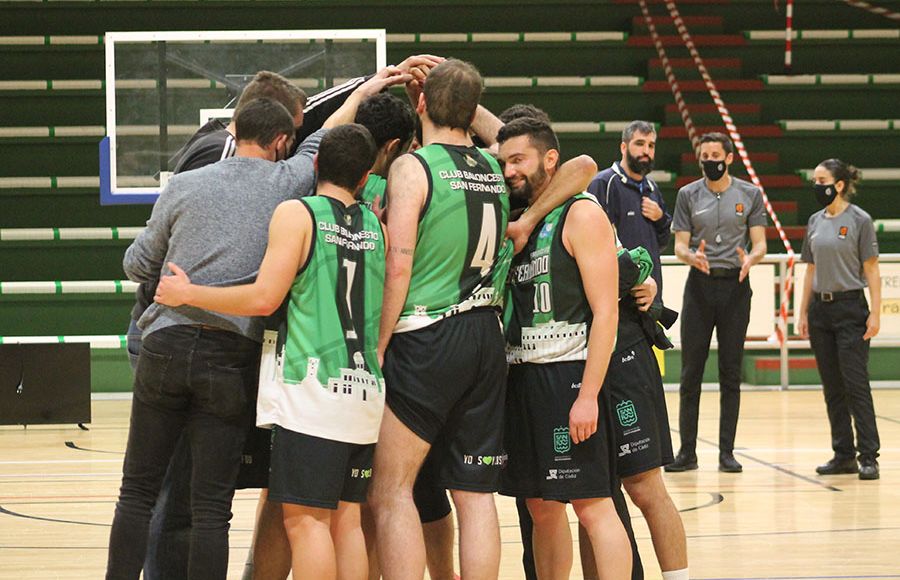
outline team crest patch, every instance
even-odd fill
[[[559,427],[554,429],[553,435],[554,451],[559,454],[566,453],[571,450],[571,439],[569,435],[569,427]]]
[[[838,234],[838,238],[842,240],[845,239],[848,233],[848,227],[846,226],[840,226]]]
[[[735,212],[737,216],[743,216],[744,212],[744,204],[742,203],[737,203],[735,206]]]
[[[616,405],[616,410],[618,419],[621,426],[625,427],[629,427],[635,424],[638,420],[635,408],[631,400],[625,400]]]
[[[348,214],[347,214],[343,216],[343,217],[345,224],[349,226],[351,224],[352,220],[352,216]]]
[[[465,157],[465,161],[468,166],[473,168],[477,165],[477,161],[472,157],[466,153]]]
[[[548,237],[551,233],[553,229],[553,224],[551,223],[546,223],[541,230],[539,234],[539,238],[544,238]]]

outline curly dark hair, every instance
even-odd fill
[[[401,144],[401,150],[405,150],[412,138],[415,128],[415,115],[407,103],[393,94],[385,92],[370,96],[359,105],[356,115],[355,121],[368,129],[374,140],[377,148],[381,148],[384,144],[393,139],[399,139]]]

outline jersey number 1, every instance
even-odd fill
[[[351,304],[351,296],[357,263],[344,257],[343,265],[346,270],[347,276],[346,304],[348,317],[350,324],[350,328],[346,332],[346,339],[356,339],[357,335],[354,327]]]

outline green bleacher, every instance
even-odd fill
[[[656,166],[668,205],[673,206],[677,187],[700,175],[657,53],[635,0],[484,0],[460,3],[447,0],[314,0],[299,2],[258,0],[34,1],[0,0],[0,168],[0,342],[22,336],[91,341],[95,391],[128,390],[131,375],[121,340],[133,300],[121,269],[122,254],[151,211],[148,205],[99,205],[98,142],[105,133],[103,34],[108,31],[177,30],[386,28],[389,63],[423,52],[466,59],[476,64],[485,76],[484,104],[496,112],[517,102],[530,102],[547,110],[557,125],[564,157],[587,152],[603,167],[618,157],[619,132],[624,123],[638,117],[656,123],[659,133]],[[795,1],[793,69],[784,72],[784,17],[769,0],[681,0],[677,5],[705,62],[742,133],[754,165],[792,242],[798,250],[807,219],[817,208],[810,191],[808,171],[824,158],[837,156],[864,168],[858,203],[877,220],[900,218],[895,200],[900,178],[900,33],[893,21],[833,0]],[[703,131],[722,128],[722,122],[662,3],[650,1],[651,12],[696,125]],[[774,384],[779,377],[770,369],[772,354],[748,351],[744,379],[755,384]],[[181,132],[193,132],[196,111],[188,101],[173,112]],[[900,235],[891,227],[878,232],[882,252],[900,252]],[[798,352],[791,370],[800,382],[812,381],[808,355]],[[892,378],[889,356],[873,356],[873,376]],[[155,139],[153,125],[132,126],[130,139]],[[667,382],[677,382],[677,354],[669,356]],[[784,251],[774,229],[768,232],[770,253]],[[710,357],[709,376],[714,377],[715,357]],[[733,172],[744,175],[737,162]]]

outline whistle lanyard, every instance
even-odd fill
[[[720,231],[721,223],[721,193],[716,193],[717,203],[717,223],[715,240],[716,244],[721,244],[722,238]]]

